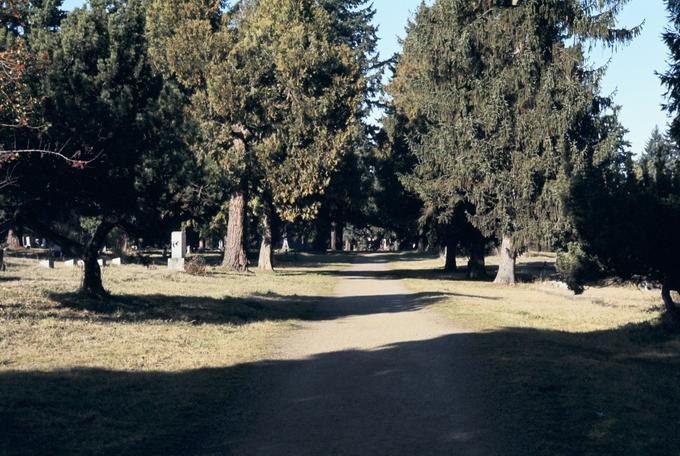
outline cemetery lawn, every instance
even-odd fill
[[[518,438],[509,443],[507,454],[618,454],[661,455],[678,454],[680,421],[680,333],[671,331],[661,318],[662,304],[659,291],[644,291],[627,284],[591,287],[580,297],[552,282],[550,269],[554,256],[534,254],[521,258],[519,269],[526,281],[514,287],[498,286],[488,282],[466,281],[463,273],[447,274],[436,270],[444,266],[441,260],[413,256],[394,265],[395,273],[402,275],[407,287],[414,292],[440,292],[443,296],[431,308],[469,333],[470,343],[469,354],[481,360],[490,367],[490,383],[496,386],[489,396],[500,413],[500,427]],[[489,258],[486,262],[492,270],[496,259]],[[465,265],[466,259],[460,259],[459,265]]]
[[[247,364],[267,359],[276,338],[312,312],[317,301],[332,292],[337,279],[322,272],[338,267],[333,258],[320,260],[310,255],[298,256],[295,263],[284,263],[277,274],[234,275],[212,268],[204,278],[171,272],[161,265],[148,269],[134,264],[103,269],[104,285],[114,296],[108,303],[86,302],[75,295],[83,271],[65,268],[59,262],[54,270],[40,269],[35,259],[8,257],[8,271],[0,274],[0,451],[0,455],[23,454],[183,454],[213,430],[231,422],[239,401],[232,392],[249,381]],[[337,257],[339,262],[348,262],[347,257]]]

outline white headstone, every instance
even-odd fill
[[[100,267],[104,267],[108,264],[107,263],[106,259],[98,259],[97,261]]]
[[[168,268],[171,270],[183,272],[185,269],[185,259],[183,258],[169,258],[168,261]]]
[[[31,248],[31,240],[30,236],[25,236],[24,239],[23,244],[24,248]]]
[[[81,268],[83,268],[85,263],[84,262],[83,260],[78,260],[77,262],[77,266]]]
[[[75,267],[75,261],[73,260],[67,260],[69,261],[65,261],[64,264],[65,267],[71,268]]]
[[[172,258],[177,259],[184,258],[186,250],[186,235],[184,231],[172,232],[171,238]]]
[[[114,258],[113,260],[112,258],[111,265],[114,266],[121,266],[122,264],[122,259],[120,258]]]
[[[40,267],[48,269],[54,269],[54,260],[50,259],[46,260],[44,260],[39,262]]]
[[[224,249],[224,242],[221,238],[218,243],[218,250],[223,251]]]

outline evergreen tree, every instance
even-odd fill
[[[368,0],[320,0],[320,4],[329,14],[331,18],[332,30],[329,38],[334,42],[347,45],[353,50],[363,78],[361,90],[363,97],[360,108],[355,113],[356,121],[362,125],[362,129],[357,129],[353,138],[344,151],[339,165],[331,177],[330,184],[323,194],[318,195],[319,211],[315,217],[313,239],[313,248],[317,251],[338,250],[343,228],[348,225],[365,227],[370,209],[370,196],[374,181],[370,169],[375,149],[371,139],[375,132],[373,127],[365,123],[380,93],[384,62],[380,62],[377,50],[377,29],[373,22],[376,10]]]
[[[199,154],[218,163],[224,177],[223,185],[231,189],[224,265],[235,270],[246,270],[247,262],[244,241],[246,202],[249,196],[257,199],[263,214],[263,235],[268,241],[273,209],[284,221],[313,217],[319,209],[318,195],[323,193],[349,144],[358,133],[357,111],[361,109],[361,93],[364,83],[355,51],[345,43],[332,40],[332,17],[314,1],[263,0],[238,4],[228,10],[219,2],[153,2],[149,33],[155,43],[155,54],[159,63],[168,67],[192,96],[192,116],[199,124],[201,135],[195,147]],[[271,250],[271,242],[265,242],[263,248]],[[271,258],[271,253],[265,253],[262,258]]]
[[[653,188],[657,192],[659,196],[667,195],[680,188],[680,152],[677,146],[666,136],[660,133],[658,127],[655,127],[639,160],[639,171],[642,184],[649,189]]]
[[[16,192],[21,202],[21,214],[26,225],[57,243],[66,252],[82,258],[85,264],[82,291],[90,296],[106,296],[97,259],[109,233],[116,227],[122,227],[132,233],[143,232],[148,226],[162,227],[180,213],[183,197],[191,197],[192,187],[181,181],[194,168],[177,135],[181,130],[183,97],[179,91],[163,81],[150,65],[145,36],[145,0],[92,0],[87,8],[74,9],[57,29],[44,34],[44,30],[33,30],[29,38],[31,49],[46,56],[48,62],[38,90],[44,98],[42,115],[48,125],[43,140],[52,144],[67,144],[83,158],[96,158],[86,169],[74,169],[50,161],[32,160],[25,164]]]
[[[422,5],[410,26],[396,74],[389,91],[400,114],[410,118],[417,127],[411,132],[410,143],[418,162],[410,178],[412,187],[444,218],[451,218],[459,204],[468,203],[475,207],[469,219],[485,235],[501,239],[501,262],[496,282],[513,284],[515,259],[531,240],[564,223],[560,199],[569,175],[580,155],[594,152],[585,122],[596,116],[598,72],[587,67],[582,43],[595,40],[610,45],[632,38],[637,30],[615,30],[616,16],[625,1],[604,1],[588,6],[579,0],[559,1],[525,0],[513,6],[504,1],[439,0],[430,7]]]
[[[588,163],[579,170],[573,181],[567,206],[572,215],[583,252],[582,257],[592,258],[603,271],[627,279],[654,281],[662,283],[662,295],[669,315],[680,323],[680,310],[672,295],[672,291],[680,291],[680,267],[678,261],[680,249],[677,239],[677,228],[680,224],[680,186],[678,182],[678,154],[676,145],[680,139],[680,122],[678,115],[680,108],[680,1],[666,0],[671,23],[663,37],[670,50],[670,68],[659,77],[667,89],[667,104],[663,107],[673,116],[668,139],[655,129],[637,165],[639,173],[636,177],[632,166],[602,166],[597,163]],[[587,275],[583,273],[584,266],[577,263],[568,271],[574,283],[572,287],[580,291]]]

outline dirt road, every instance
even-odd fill
[[[382,256],[364,256],[342,275],[334,297],[324,300],[314,321],[307,322],[280,342],[280,352],[262,372],[262,382],[268,386],[259,392],[243,430],[221,449],[231,454],[248,456],[281,455],[289,456],[310,455],[479,455],[504,454],[496,447],[486,414],[483,370],[467,353],[465,333],[426,308],[441,296],[409,293],[399,280],[385,275],[390,266]]]

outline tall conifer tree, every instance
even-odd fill
[[[248,196],[258,198],[262,204],[265,218],[271,219],[271,208],[286,220],[313,216],[318,209],[317,195],[323,192],[358,127],[356,112],[361,109],[363,78],[355,51],[348,44],[333,39],[332,16],[314,0],[264,0],[237,3],[232,9],[220,2],[156,0],[152,4],[149,25],[149,35],[154,43],[154,54],[159,65],[167,67],[192,96],[192,116],[198,124],[200,133],[194,147],[201,156],[218,164],[223,174],[223,184],[230,189],[227,241],[224,264],[231,269],[243,271],[248,267],[244,243],[245,217]],[[266,241],[269,222],[265,219],[263,226]],[[271,254],[267,253],[262,257],[271,259]]]
[[[515,259],[529,241],[563,222],[560,196],[568,175],[580,155],[594,151],[583,120],[596,116],[598,71],[587,68],[582,44],[595,41],[610,45],[633,38],[636,30],[616,30],[616,15],[626,1],[614,0],[585,5],[581,0],[524,0],[519,2],[497,1],[438,0],[431,6],[421,6],[404,42],[404,51],[390,89],[397,110],[419,126],[411,134],[411,148],[419,161],[409,180],[422,198],[442,213],[452,215],[458,205],[465,201],[475,207],[470,219],[483,233],[501,240],[501,262],[496,282],[513,284]]]

